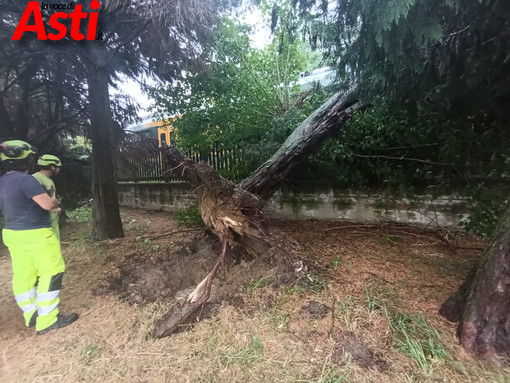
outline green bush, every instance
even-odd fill
[[[91,208],[87,205],[84,205],[74,210],[67,213],[68,216],[71,221],[79,223],[87,223],[92,221],[92,212]]]
[[[193,204],[182,210],[173,212],[173,217],[179,224],[187,226],[204,226],[197,204]]]
[[[481,185],[475,189],[469,192],[470,198],[472,205],[469,218],[465,221],[461,222],[466,230],[470,231],[478,235],[489,237],[494,231],[508,204],[509,186],[506,186],[494,188]]]

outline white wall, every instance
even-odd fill
[[[460,227],[459,222],[468,218],[468,206],[465,200],[458,196],[444,196],[433,199],[429,194],[418,195],[410,199],[398,199],[381,192],[366,193],[328,187],[307,191],[295,187],[278,191],[268,203],[265,210],[269,217],[289,219],[311,219],[346,220],[365,223],[388,222],[408,223],[422,225]],[[119,202],[121,206],[168,211],[180,210],[195,202],[195,197],[189,186],[183,183],[119,183]]]

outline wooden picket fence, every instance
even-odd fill
[[[154,154],[141,159],[139,158],[122,158],[122,161],[117,161],[117,174],[119,182],[182,182],[177,173],[166,165],[164,159],[164,150],[163,148]],[[219,145],[215,145],[210,151],[189,151],[183,154],[195,162],[203,161],[215,169],[222,175],[232,180],[238,179],[242,174],[243,163],[242,150],[237,148],[233,149],[227,149],[223,148]]]

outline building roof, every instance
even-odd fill
[[[311,73],[307,71],[300,73],[299,78],[297,82],[300,86],[300,91],[306,91],[312,88],[316,82],[317,83],[324,87],[328,86],[334,83],[335,79],[335,70],[330,67],[324,67],[313,70]]]

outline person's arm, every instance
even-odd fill
[[[47,193],[43,193],[32,197],[32,198],[39,206],[48,211],[59,207],[59,203],[57,199],[50,197]]]

